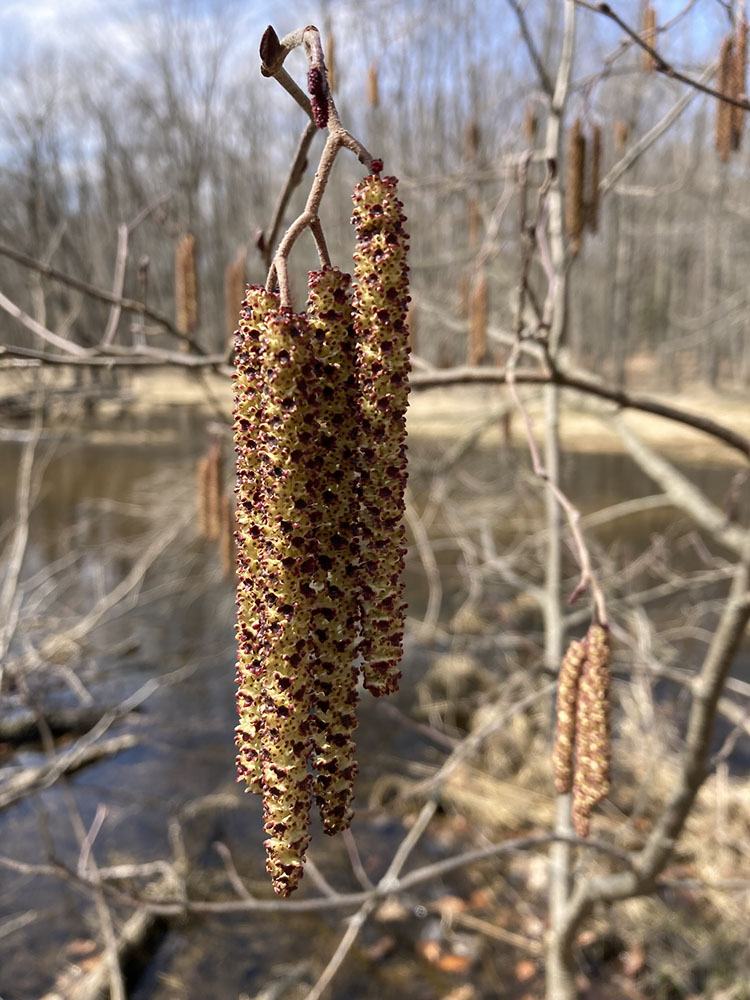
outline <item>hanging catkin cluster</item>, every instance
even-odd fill
[[[609,773],[610,757],[610,705],[609,698],[610,664],[609,634],[607,627],[592,623],[584,640],[571,642],[561,665],[558,683],[555,744],[553,754],[553,764],[556,791],[560,794],[573,793],[573,825],[579,836],[588,836],[591,812],[596,804],[607,795],[610,785]]]
[[[195,238],[193,234],[187,232],[178,241],[175,252],[175,282],[176,326],[179,333],[186,334],[191,332],[198,326],[198,299],[196,263]]]
[[[333,834],[349,826],[356,764],[353,734],[355,728],[359,655],[365,686],[378,696],[397,688],[404,616],[401,579],[404,558],[403,497],[406,476],[405,443],[408,361],[406,234],[394,179],[372,175],[355,188],[353,220],[357,228],[356,287],[352,297],[350,276],[331,266],[310,274],[306,314],[281,308],[278,296],[258,286],[248,287],[235,340],[235,444],[237,452],[237,633],[238,773],[251,791],[263,794],[268,870],[277,893],[288,895],[299,883],[309,838],[309,812],[315,800],[326,832]]]

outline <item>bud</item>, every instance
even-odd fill
[[[364,441],[360,453],[360,481],[362,553],[359,582],[363,616],[362,648],[364,684],[376,697],[397,689],[405,613],[401,578],[405,554],[404,493],[406,483],[405,422],[408,392],[409,355],[406,316],[408,305],[408,237],[404,229],[403,207],[396,194],[396,178],[372,174],[355,187],[353,222],[357,230],[357,245],[354,257],[357,283],[354,299],[354,320],[357,339],[357,369],[360,399],[360,426]]]

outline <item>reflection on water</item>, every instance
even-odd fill
[[[68,782],[86,828],[103,802],[107,816],[94,848],[99,864],[171,857],[168,823],[189,801],[224,792],[229,802],[184,819],[188,849],[199,862],[205,883],[190,887],[196,897],[229,890],[215,841],[226,843],[251,890],[266,896],[260,800],[239,793],[234,783],[233,596],[230,584],[221,580],[218,555],[196,537],[188,516],[186,528],[136,589],[129,606],[81,640],[71,663],[100,701],[115,703],[149,680],[188,666],[187,677],[158,691],[136,715],[114,726],[113,732],[132,730],[139,738],[138,746],[82,771]],[[159,426],[154,437],[131,438],[144,427],[129,426],[101,441],[80,438],[45,439],[37,455],[44,472],[32,520],[23,580],[76,550],[77,560],[59,574],[39,608],[39,615],[83,613],[128,573],[145,542],[192,508],[195,461],[206,443],[202,423],[187,414]],[[134,997],[229,997],[253,991],[303,962],[298,941],[314,941],[319,955],[330,955],[341,933],[341,914],[314,917],[228,918],[174,925]],[[0,941],[0,989],[5,1000],[41,995],[64,964],[67,943],[93,934],[87,898],[66,882],[3,871],[0,921],[29,908],[37,918],[24,929]],[[539,485],[524,481],[525,457],[483,449],[468,458],[450,496],[469,522],[490,519],[497,543],[517,532],[509,490],[517,486],[533,512]],[[79,851],[66,790],[59,786],[0,813],[2,853],[30,863],[54,857],[75,868]],[[358,804],[363,805],[373,780],[385,770],[401,771],[413,760],[434,758],[434,751],[415,734],[395,723],[367,694],[360,708]],[[567,491],[584,511],[655,491],[653,485],[623,455],[567,455],[562,468]],[[441,996],[448,986],[424,962],[400,988],[376,963],[344,970],[333,996],[377,997],[402,989],[412,998]],[[354,826],[371,878],[379,877],[403,831],[398,821],[366,816]],[[645,549],[654,532],[668,530],[676,515],[663,507],[600,530],[603,544],[626,543],[634,554]],[[356,889],[340,840],[325,839],[316,823],[311,855],[338,889]],[[0,514],[4,523],[12,516],[19,443],[0,443]],[[449,617],[465,585],[459,553],[449,545],[436,550],[445,575],[443,618]],[[429,653],[412,642],[407,645],[404,685],[396,703],[411,704],[413,685],[429,661]],[[719,503],[727,491],[732,470],[690,469],[693,479]],[[412,553],[407,580],[411,613],[419,618],[426,602],[420,564]],[[426,478],[415,470],[411,483],[421,509],[428,502]],[[439,855],[439,848],[425,839],[413,861]],[[431,534],[450,536],[450,526],[437,516]],[[40,759],[38,752],[26,750],[13,760],[14,765]],[[72,699],[70,688],[58,680],[62,698]],[[169,983],[201,983],[173,991]]]

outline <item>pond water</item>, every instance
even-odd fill
[[[255,797],[241,795],[234,781],[234,596],[213,546],[195,537],[195,462],[206,446],[205,421],[188,411],[144,426],[126,422],[101,434],[45,436],[36,448],[41,487],[32,516],[22,580],[57,562],[62,567],[50,583],[40,582],[38,619],[54,614],[63,626],[86,612],[130,570],[143,546],[171,530],[176,536],[122,607],[77,641],[71,664],[99,703],[115,704],[152,678],[173,677],[132,715],[112,726],[111,734],[134,732],[138,745],[82,770],[63,783],[0,811],[0,854],[34,865],[56,859],[75,871],[80,849],[71,816],[76,809],[87,829],[102,803],[107,811],[93,850],[99,865],[151,861],[172,856],[169,820],[181,816],[187,852],[200,869],[202,883],[189,887],[196,898],[231,893],[216,843],[225,843],[250,891],[266,898],[261,805]],[[141,972],[130,996],[139,1000],[284,996],[283,983],[299,978],[312,983],[345,927],[341,912],[320,915],[236,916],[170,923],[154,959]],[[4,1000],[29,1000],[51,990],[72,942],[96,934],[88,897],[68,881],[0,868],[0,997]],[[336,1000],[402,995],[421,1000],[443,997],[460,979],[413,959],[415,942],[429,933],[419,894],[405,900],[406,911],[393,946],[404,961],[379,962],[366,956],[393,930],[370,924],[361,937],[364,948],[342,970],[330,994]],[[374,781],[385,772],[406,773],[413,762],[438,762],[445,753],[413,729],[395,722],[388,710],[364,693],[360,706],[358,804],[365,807]],[[618,455],[576,455],[564,460],[565,484],[586,510],[657,491],[626,459]],[[465,502],[468,518],[492,512],[499,488],[522,475],[514,455],[484,450],[468,458],[452,495],[459,510]],[[356,818],[353,829],[368,874],[376,880],[405,832],[400,817],[370,809]],[[661,507],[600,530],[601,542],[643,551],[653,533],[668,530],[675,514]],[[340,838],[327,839],[315,823],[311,856],[337,890],[358,890]],[[415,687],[442,641],[429,645],[408,638],[402,690],[392,702],[408,713]],[[21,441],[0,442],[0,524],[11,518]],[[443,622],[455,611],[463,583],[456,550],[445,549],[439,558],[444,571]],[[59,670],[53,683],[41,666],[28,677],[32,696],[70,702],[74,697]],[[510,952],[495,944],[471,981],[491,992]],[[412,553],[407,577],[410,613],[419,619],[427,602],[419,561]],[[732,469],[691,469],[696,481],[718,500],[726,493]],[[426,503],[427,478],[419,471],[440,448],[432,444],[419,453],[411,483],[419,504]],[[32,747],[0,758],[7,768],[41,762],[41,749]],[[444,856],[440,839],[422,840],[409,865]],[[193,812],[188,804],[217,793],[225,798]],[[5,922],[29,912],[29,923],[15,931]],[[309,874],[295,898],[304,898],[315,890]],[[737,671],[750,678],[747,647]],[[745,764],[748,741],[739,741],[736,750]],[[10,655],[23,654],[23,635],[19,635]],[[502,527],[503,506],[496,539],[518,530]],[[685,565],[698,559],[693,549],[685,549]],[[29,629],[44,628],[45,621],[30,620]],[[437,519],[433,530],[442,534],[446,526]]]

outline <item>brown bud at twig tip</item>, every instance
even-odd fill
[[[717,111],[715,141],[716,150],[722,163],[728,161],[731,146],[732,106],[720,99],[717,103]],[[720,53],[717,89],[719,93],[730,96],[732,83],[733,44],[733,37],[729,36],[723,40]]]
[[[267,76],[266,67],[272,67],[278,58],[281,52],[281,46],[277,34],[272,26],[269,25],[264,32],[260,43],[259,52],[262,65],[261,72]]]
[[[643,10],[641,37],[644,43],[653,49],[655,48],[656,34],[656,13],[654,7],[650,5]],[[642,58],[641,62],[643,70],[648,73],[652,73],[656,65],[654,57],[648,52],[642,49]]]
[[[324,72],[318,67],[314,66],[308,70],[307,79],[308,92],[311,96],[311,103],[315,125],[320,129],[326,128],[328,121],[328,112],[327,91]]]
[[[570,243],[571,254],[577,255],[581,250],[584,219],[585,138],[582,133],[580,119],[576,119],[569,131],[567,169],[567,185],[565,195],[565,214],[566,230]]]

